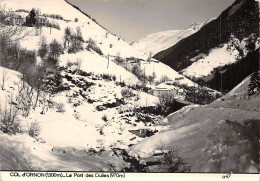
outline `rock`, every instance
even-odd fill
[[[106,107],[102,106],[104,105],[100,105],[96,107],[97,111],[101,111],[106,110]]]

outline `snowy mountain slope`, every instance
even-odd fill
[[[220,107],[229,108],[240,109],[241,106],[244,110],[253,111],[260,111],[259,106],[259,98],[258,100],[259,95],[254,95],[249,97],[249,96],[244,93],[248,90],[248,87],[250,80],[252,74],[247,77],[239,84],[235,87],[228,93],[225,95],[220,99],[218,99],[211,103],[212,106],[216,106]]]
[[[210,49],[214,48],[223,43],[227,43],[230,39],[230,35],[232,34],[240,40],[246,38],[252,34],[258,36],[258,32],[259,6],[258,2],[253,0],[236,0],[232,5],[222,12],[218,18],[210,22],[201,28],[198,32],[193,34],[170,48],[161,52],[154,56],[156,58],[169,65],[178,71],[189,66],[190,63],[187,63],[190,59],[202,53],[207,53]],[[238,8],[234,14],[229,15],[230,10],[234,7]],[[184,62],[187,64],[181,64],[177,62]],[[184,47],[188,47],[192,49],[184,49]],[[245,12],[251,11],[250,15]],[[191,43],[195,41],[197,43]],[[221,41],[219,40],[222,36]]]
[[[248,52],[253,50],[248,50],[246,47],[249,45],[248,40],[250,36],[240,41],[232,35],[228,43],[222,44],[221,45],[210,50],[208,55],[202,53],[195,57],[189,60],[193,63],[189,66],[181,71],[183,75],[187,76],[185,77],[205,78],[209,76],[212,76],[213,73],[215,68],[222,67],[239,61],[243,58],[246,57]],[[257,42],[255,42],[255,47],[257,47]]]
[[[94,75],[85,76],[69,73],[69,71],[62,72],[64,78],[63,83],[70,86],[70,90],[64,91],[60,93],[52,95],[50,99],[54,106],[48,108],[45,113],[41,113],[45,106],[41,103],[46,99],[46,94],[42,93],[39,98],[39,103],[35,110],[31,110],[29,115],[25,118],[20,111],[15,119],[19,125],[19,131],[14,138],[0,131],[1,143],[0,147],[1,151],[1,170],[11,169],[26,170],[28,169],[33,170],[82,170],[95,171],[99,170],[107,171],[111,169],[122,170],[126,163],[119,158],[111,156],[109,151],[104,153],[104,160],[102,157],[90,156],[90,160],[86,159],[79,159],[81,153],[82,157],[89,155],[88,150],[92,149],[97,150],[109,150],[114,147],[120,148],[128,148],[128,144],[135,144],[144,138],[137,138],[128,130],[133,130],[146,128],[143,122],[135,122],[136,118],[125,115],[124,111],[128,112],[136,106],[153,106],[158,102],[158,98],[147,94],[143,92],[138,93],[135,90],[135,95],[140,94],[139,99],[135,96],[128,98],[125,103],[122,102],[120,106],[115,105],[116,100],[122,99],[121,93],[124,88],[115,84],[115,82],[101,79],[97,80]],[[18,86],[21,81],[22,75],[14,71],[0,67],[1,81],[3,75],[6,75],[5,84],[2,91],[2,80],[0,89],[1,101],[1,120],[6,108],[13,105],[17,105],[16,101],[20,100],[21,92],[18,95]],[[79,80],[89,82],[92,86],[83,94],[81,85],[74,82]],[[35,137],[28,135],[30,131],[30,127],[33,123],[37,123],[39,130]],[[20,157],[14,162],[7,159],[8,155],[13,155],[13,158]],[[64,105],[60,110],[54,107],[61,104]],[[35,103],[35,93],[30,101]],[[153,128],[150,124],[149,129],[159,129],[160,127]],[[72,77],[72,81],[67,79],[66,77]],[[69,152],[68,155],[61,154]],[[103,107],[100,111],[98,107]],[[65,158],[69,156],[69,161]],[[23,150],[27,150],[25,154]],[[23,98],[28,100],[28,97]],[[114,105],[110,108],[109,105]],[[117,160],[115,163],[111,162]]]
[[[160,101],[159,98],[144,91],[145,86],[153,86],[146,82],[146,85],[131,72],[118,63],[112,57],[108,59],[107,55],[119,55],[124,58],[133,56],[132,60],[139,58],[138,63],[132,64],[140,66],[146,76],[155,74],[158,82],[164,75],[173,80],[178,79],[179,84],[194,87],[199,86],[164,64],[156,61],[149,62],[145,61],[146,57],[122,40],[110,34],[106,37],[106,30],[65,2],[60,0],[54,1],[47,1],[37,0],[32,2],[25,0],[3,1],[7,4],[6,8],[18,9],[25,8],[29,11],[33,8],[40,9],[41,13],[59,13],[64,19],[55,19],[48,17],[49,22],[59,24],[60,29],[42,27],[40,30],[34,27],[22,26],[25,31],[29,31],[30,35],[19,41],[21,47],[37,52],[31,63],[29,71],[35,72],[34,76],[28,78],[37,78],[31,84],[24,82],[23,78],[27,78],[27,74],[20,70],[23,74],[4,68],[0,67],[0,77],[2,81],[6,71],[7,79],[0,82],[1,87],[5,86],[0,90],[1,100],[5,103],[0,106],[1,126],[0,137],[5,140],[1,143],[1,163],[1,169],[43,170],[54,169],[70,170],[74,164],[76,170],[94,171],[99,170],[106,171],[111,170],[122,171],[126,163],[120,158],[114,159],[111,149],[127,149],[164,128],[160,123],[166,115],[162,114],[154,114]],[[37,53],[41,36],[45,36],[48,44],[55,38],[62,46],[64,31],[67,26],[75,32],[77,27],[81,27],[84,42],[83,44],[84,50],[69,54],[68,49],[64,48],[57,63],[47,68],[42,72],[44,88],[39,88],[37,73],[42,62]],[[9,127],[1,124],[6,121],[7,107],[11,110],[10,115],[16,111],[15,124],[10,128],[16,136],[14,137],[7,135]],[[86,49],[89,38],[93,39],[105,55],[101,55],[91,49]],[[19,155],[16,161],[6,159],[11,148],[10,155]],[[146,107],[155,111],[144,114]],[[58,86],[53,85],[52,82],[58,82]],[[29,13],[21,13],[23,17]],[[74,22],[74,18],[78,18],[78,22]],[[32,162],[28,161],[32,158],[36,158]],[[60,7],[57,11],[55,7]],[[28,151],[24,154],[24,149]]]
[[[203,26],[209,22],[213,20],[214,19],[211,19],[201,23],[195,23],[189,26],[188,28],[180,30],[172,30],[159,32],[147,35],[146,37],[136,42],[134,42],[130,45],[132,46],[136,49],[140,51],[145,53],[148,57],[151,51],[152,56],[159,52],[168,48],[172,46],[181,40],[187,37],[196,32]]]
[[[82,32],[83,38],[86,42],[90,38],[94,40],[105,56],[101,56],[94,52],[84,51],[73,54],[69,54],[65,51],[61,57],[59,63],[61,66],[65,66],[67,62],[75,62],[79,60],[82,62],[82,70],[89,72],[94,72],[98,74],[104,73],[108,73],[112,75],[116,75],[118,79],[120,78],[127,83],[132,84],[136,84],[138,79],[122,68],[111,61],[108,69],[107,66],[107,55],[126,57],[134,57],[146,60],[148,56],[137,50],[122,40],[110,33],[106,36],[107,31],[94,22],[88,17],[84,15],[76,9],[64,1],[63,0],[51,1],[36,0],[31,3],[25,0],[13,0],[9,1],[3,1],[1,6],[6,6],[5,9],[13,9],[11,10],[23,9],[30,10],[31,8],[40,9],[42,14],[60,14],[65,20],[55,19],[48,17],[49,22],[58,24],[60,26],[60,30],[53,28],[42,27],[40,32],[34,28],[28,27],[23,30],[30,32],[30,36],[25,37],[24,39],[20,40],[20,46],[29,50],[38,50],[41,36],[45,36],[48,44],[55,38],[61,44],[63,44],[64,31],[66,27],[70,27],[74,33],[76,31],[76,27],[80,27]],[[166,75],[172,80],[182,77],[184,79],[179,83],[191,86],[193,84],[190,80],[179,74],[168,66],[161,63],[157,63],[151,62],[150,64],[146,64],[146,62],[142,61],[140,66],[145,70],[147,75],[152,75],[154,71],[156,75],[155,81],[160,81],[161,77]],[[202,25],[195,24],[186,30],[189,31],[193,31],[199,29]],[[20,14],[24,17],[28,14],[24,12],[16,12]],[[87,47],[87,43],[83,43],[83,48]],[[47,8],[50,7],[61,7],[57,10],[54,8]],[[79,22],[73,22],[76,17]],[[69,20],[71,21],[64,21]]]
[[[128,151],[130,155],[142,157],[141,159],[146,160],[148,156],[149,158],[163,146],[164,149],[169,149],[175,147],[179,148],[179,155],[186,159],[191,166],[191,171],[196,172],[228,172],[232,171],[235,172],[258,173],[258,157],[259,151],[257,147],[251,146],[258,143],[258,139],[255,140],[250,138],[250,134],[258,134],[260,113],[259,110],[260,95],[255,95],[249,99],[247,96],[247,91],[248,77],[238,86],[224,97],[217,100],[211,104],[206,106],[187,106],[176,112],[168,116],[164,121],[168,127],[157,134],[146,139],[130,148]],[[246,161],[241,158],[248,154],[252,154]],[[240,132],[235,130],[240,128],[248,131]],[[247,124],[253,124],[251,128],[246,127]],[[155,167],[150,168],[155,170],[161,168]],[[221,134],[224,134],[223,138],[219,138]],[[229,143],[224,141],[225,139],[229,139]],[[219,163],[224,166],[217,167]],[[242,152],[241,147],[246,148]],[[239,155],[236,158],[231,155]],[[244,166],[242,167],[238,167],[239,164]],[[228,128],[228,132],[224,131]]]
[[[227,52],[227,44],[226,44],[222,46],[224,47],[219,48],[215,48],[210,51],[209,55],[201,54],[196,57],[193,58],[195,59],[199,59],[196,61],[191,65],[185,69],[181,71],[183,74],[184,75],[191,78],[193,77],[197,78],[201,78],[206,77],[212,75],[214,68],[215,68],[226,65],[227,64],[233,63],[237,61],[236,57],[238,57],[239,53],[237,50],[229,52],[228,50]]]
[[[56,37],[61,44],[62,40],[62,36],[64,35],[64,27],[71,27],[74,32],[77,26],[81,28],[84,41],[91,38],[95,41],[102,50],[104,54],[117,55],[118,51],[122,57],[128,57],[132,56],[136,57],[143,58],[142,54],[137,51],[133,48],[126,42],[110,33],[106,36],[107,31],[88,17],[73,7],[63,0],[54,0],[56,1],[48,0],[47,1],[41,0],[30,1],[24,0],[9,0],[7,1],[2,1],[1,6],[7,10],[9,9],[14,11],[20,9],[30,10],[33,8],[41,10],[41,14],[57,14],[63,16],[64,20],[58,20],[50,18],[48,18],[50,22],[57,22],[60,26],[61,30],[60,31],[53,29],[51,35],[49,34],[50,30],[47,28],[43,28],[42,34],[51,39]],[[32,39],[28,39],[28,41],[21,43],[25,48],[30,47],[35,47],[38,42],[38,38],[34,36]],[[74,22],[75,18],[77,18],[79,22]],[[21,14],[25,17],[25,12]],[[112,48],[110,48],[110,44],[112,44]]]

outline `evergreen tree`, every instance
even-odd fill
[[[42,36],[39,43],[40,48],[38,50],[38,54],[41,58],[43,60],[47,54],[48,52],[48,46],[46,41],[46,37]]]
[[[56,39],[53,39],[49,46],[50,46],[49,61],[53,63],[54,64],[56,64],[60,55],[63,51],[63,50],[62,46],[58,43]]]
[[[35,25],[36,23],[36,17],[35,19],[36,16],[35,9],[33,9],[29,12],[31,13],[26,17],[26,24],[27,26],[31,26],[31,27]]]
[[[250,96],[255,94],[259,94],[260,90],[260,76],[259,72],[254,72],[251,76],[249,85],[248,86],[248,95]]]
[[[68,47],[67,46],[67,45],[70,46],[71,36],[72,36],[72,32],[70,28],[71,27],[67,27],[65,28],[64,39],[64,48]]]

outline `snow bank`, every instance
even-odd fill
[[[138,78],[131,73],[126,70],[122,67],[110,60],[109,63],[109,67],[108,64],[108,59],[97,54],[93,52],[86,51],[82,51],[75,54],[64,54],[60,56],[60,66],[66,66],[67,62],[76,63],[77,61],[81,61],[81,69],[84,71],[89,72],[93,72],[96,74],[107,74],[114,75],[117,77],[117,81],[121,80],[120,79],[130,85],[135,84],[138,82]]]
[[[195,62],[191,65],[185,69],[183,70],[183,74],[188,77],[194,77],[192,76],[198,77],[202,77],[207,76],[211,74],[214,68],[216,68],[220,66],[224,66],[224,65],[233,63],[237,61],[236,57],[238,56],[239,52],[236,50],[235,50],[231,52],[227,51],[227,44],[224,44],[223,47],[215,48],[210,51],[209,55],[200,59],[196,62]]]

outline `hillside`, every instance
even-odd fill
[[[258,109],[259,95],[255,94],[248,97],[246,93],[249,77],[228,94],[218,99],[222,94],[212,89],[200,86],[177,72],[169,66],[154,59],[147,59],[147,55],[134,49],[122,39],[117,37],[96,22],[91,16],[84,13],[78,8],[62,0],[36,0],[32,1],[22,0],[10,0],[1,2],[0,20],[0,101],[0,153],[0,170],[59,171],[107,171],[136,172],[159,171],[182,172],[187,171],[214,172],[219,170],[219,157],[215,159],[216,148],[226,149],[223,160],[231,164],[219,171],[229,171],[248,173],[255,173],[257,161],[255,152],[256,140],[255,131],[252,127],[258,128],[253,119],[259,119]],[[161,168],[163,162],[157,160],[158,153],[157,144],[161,144],[159,151],[159,160],[161,155],[168,156],[164,151],[168,149],[170,145],[182,148],[177,160],[183,163],[176,169],[170,170],[166,167]],[[234,58],[238,53],[234,49],[232,55],[224,55],[233,64],[237,63]],[[255,52],[245,51],[246,60],[250,62],[251,56],[255,57]],[[190,158],[191,170],[185,164],[182,158]],[[221,146],[215,148],[213,144],[223,142]],[[223,49],[227,44],[217,50],[223,53]],[[211,163],[212,158],[218,163]],[[239,168],[235,165],[244,165]],[[251,131],[253,136],[247,134]]]
[[[102,51],[106,56],[109,52],[111,56],[112,55],[117,55],[117,53],[124,57],[128,57],[133,56],[137,57],[142,58],[139,52],[134,49],[126,42],[121,39],[102,27],[96,23],[94,19],[82,13],[63,0],[52,1],[50,0],[46,1],[42,0],[37,0],[32,2],[24,0],[10,0],[6,1],[2,1],[0,6],[8,8],[14,11],[21,9],[29,11],[33,8],[41,10],[41,14],[55,14],[60,15],[64,19],[56,19],[48,17],[49,22],[58,23],[61,30],[53,29],[50,35],[50,28],[43,28],[41,35],[45,35],[49,43],[54,37],[62,44],[62,36],[64,35],[64,31],[65,27],[69,26],[75,32],[78,25],[81,28],[83,39],[87,41],[90,37],[94,40],[102,50]],[[21,46],[22,46],[28,49],[34,49],[39,41],[39,36],[33,36],[21,42]],[[21,15],[25,17],[28,14],[22,12]],[[77,18],[77,22],[75,22],[75,18]],[[110,44],[112,45],[110,49]],[[124,49],[124,51],[121,50]]]
[[[10,0],[1,2],[0,22],[1,26],[0,73],[0,88],[1,104],[0,108],[1,164],[1,170],[45,170],[109,171],[121,171],[129,166],[129,163],[121,158],[117,158],[113,153],[113,149],[126,149],[146,138],[158,132],[161,128],[159,122],[171,112],[191,103],[176,101],[170,109],[163,104],[163,99],[153,95],[150,91],[157,85],[166,81],[178,79],[177,88],[186,91],[191,87],[199,86],[168,66],[155,60],[146,61],[147,57],[136,50],[124,41],[106,30],[88,15],[84,14],[64,0],[50,1],[37,0],[32,2],[25,0]],[[12,16],[20,20],[24,18],[25,22],[13,25]],[[36,17],[42,17],[43,24],[38,25]]]
[[[259,117],[260,119],[259,107],[260,95],[247,96],[248,83],[250,77],[248,77],[230,92],[221,98],[206,106],[188,106],[168,116],[164,121],[167,128],[162,130],[157,134],[144,140],[138,144],[129,149],[129,154],[133,156],[138,156],[148,163],[158,159],[155,153],[160,152],[162,145],[164,150],[172,148],[178,148],[178,154],[184,158],[191,167],[191,172],[211,172],[258,173],[259,155],[259,137],[258,133],[259,129]],[[159,170],[164,171],[163,168],[153,165],[149,167],[151,171]]]
[[[80,27],[83,40],[83,49],[88,46],[88,42],[90,39],[94,41],[95,46],[101,50],[101,56],[93,50],[89,51],[77,52],[75,54],[71,54],[65,50],[63,56],[62,54],[60,64],[65,66],[67,62],[74,62],[81,61],[85,66],[82,66],[83,70],[91,72],[95,71],[98,74],[105,72],[113,75],[115,74],[119,80],[121,74],[121,79],[125,81],[124,77],[129,80],[129,73],[125,71],[125,74],[122,73],[122,68],[114,64],[114,57],[121,57],[125,61],[126,57],[131,59],[136,58],[142,60],[140,63],[143,71],[145,70],[147,76],[152,76],[154,72],[156,74],[155,81],[160,81],[161,77],[167,75],[172,81],[176,78],[184,78],[183,83],[190,86],[194,83],[178,73],[166,65],[159,63],[151,62],[148,66],[146,61],[148,56],[138,51],[122,39],[121,39],[101,26],[90,16],[84,14],[63,0],[51,1],[36,0],[32,3],[22,0],[12,0],[7,2],[3,0],[2,5],[6,9],[10,9],[23,17],[29,14],[21,11],[21,10],[25,10],[29,12],[32,8],[40,9],[41,14],[51,14],[60,15],[63,19],[58,19],[47,17],[47,18],[50,23],[59,25],[59,29],[46,27],[44,26],[39,30],[35,28],[25,28],[24,31],[31,34],[19,42],[20,46],[28,50],[37,51],[39,47],[39,43],[42,37],[46,37],[46,43],[48,44],[55,38],[60,44],[64,44],[64,32],[67,26],[70,28],[72,32],[76,32],[77,27]],[[136,78],[132,78],[131,84],[136,84]],[[110,67],[108,67],[108,54],[110,57]],[[59,9],[48,7],[54,7],[59,5]],[[114,67],[118,67],[119,71],[115,71]],[[74,22],[76,18],[78,22]],[[132,67],[131,63],[128,67]]]
[[[172,46],[184,38],[185,38],[196,32],[203,26],[209,22],[213,20],[214,19],[211,19],[201,23],[195,23],[191,25],[187,28],[180,30],[172,30],[159,32],[147,35],[146,37],[141,39],[138,41],[131,43],[131,46],[140,51],[145,53],[148,57],[149,56],[150,52],[152,56],[159,52],[168,48]]]
[[[156,54],[153,58],[157,59],[173,68],[173,69],[181,72],[186,76],[191,78],[195,76],[195,80],[201,79],[207,82],[213,78],[216,68],[222,67],[245,59],[248,53],[254,51],[258,48],[259,40],[259,2],[254,0],[237,0],[229,7],[216,19],[203,26],[199,31],[188,37],[183,39],[176,44],[169,48]],[[242,81],[247,76],[253,72],[249,71],[250,72],[238,81]],[[236,79],[234,75],[232,79]]]

